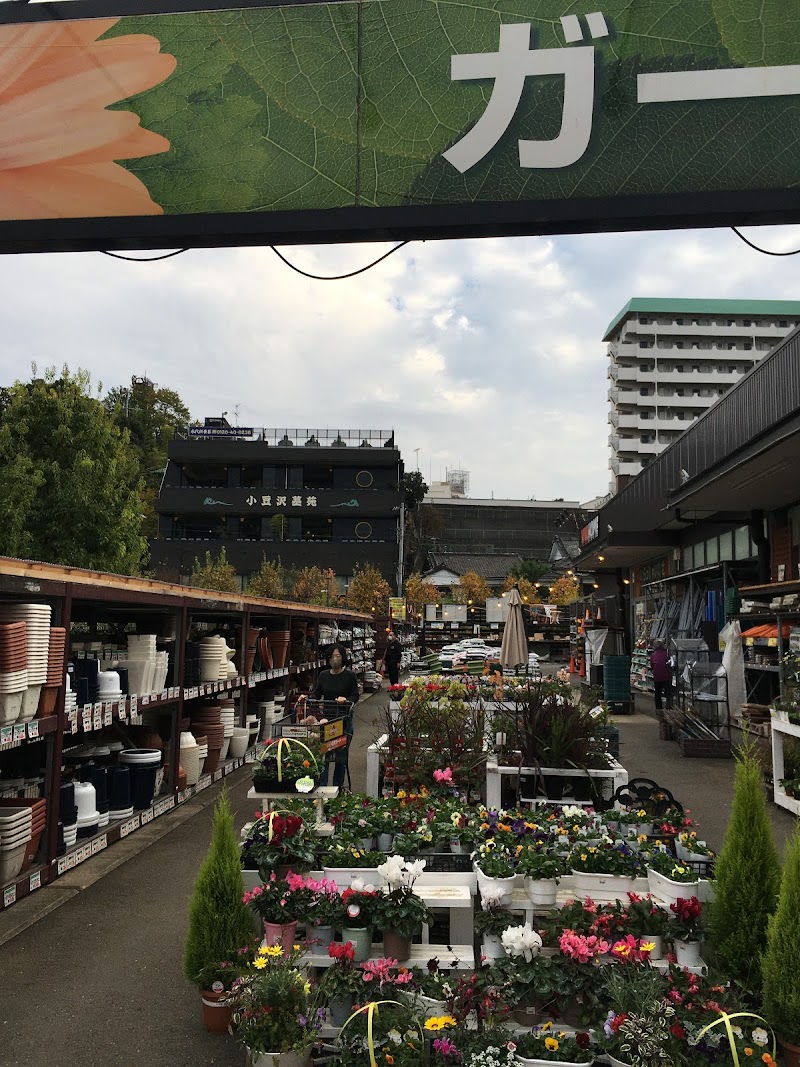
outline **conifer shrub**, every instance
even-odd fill
[[[767,923],[776,906],[780,879],[780,863],[768,816],[760,766],[753,744],[745,742],[737,752],[734,798],[722,848],[715,866],[715,899],[709,908],[711,937],[721,970],[750,993],[758,994],[761,987],[761,958],[766,946]]]
[[[223,790],[215,806],[211,843],[196,880],[189,906],[189,922],[183,957],[183,972],[190,982],[198,982],[202,971],[210,965],[233,958],[238,950],[252,942],[254,935],[252,915],[243,901],[244,887],[241,870],[239,849],[227,790]]]
[[[787,844],[777,907],[769,922],[766,949],[762,963],[763,981],[763,1011],[778,1037],[794,1045],[800,1045],[800,829],[796,829],[794,835]]]

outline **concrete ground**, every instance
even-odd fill
[[[211,1037],[203,1029],[198,992],[183,979],[181,961],[189,895],[210,838],[212,807],[220,790],[217,784],[175,812],[164,816],[0,915],[0,1063],[5,1067],[184,1067],[244,1064],[244,1054],[234,1039]],[[675,743],[659,741],[656,721],[640,701],[635,715],[619,718],[620,758],[632,776],[653,777],[693,811],[711,848],[721,844],[732,795],[733,761],[684,759]],[[381,717],[388,701],[384,692],[362,701],[355,711],[356,730],[350,760],[353,789],[364,788],[367,745],[382,732]],[[245,768],[226,778],[238,825],[252,815],[252,802],[246,801],[250,769]],[[789,813],[769,806],[776,841],[784,842],[794,823]]]

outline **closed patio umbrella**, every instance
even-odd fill
[[[518,588],[514,587],[510,592],[508,598],[508,616],[504,628],[499,658],[503,666],[514,667],[527,666],[528,660],[528,648],[522,613],[522,602]]]

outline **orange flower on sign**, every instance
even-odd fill
[[[107,111],[108,106],[154,87],[170,76],[176,68],[176,58],[160,52],[160,42],[152,36],[133,34],[102,41],[97,40],[120,20],[100,19],[79,22],[0,26],[0,219],[63,218],[162,214],[162,208],[152,200],[144,184],[115,161],[168,152],[171,143],[165,138],[141,127],[139,117],[130,111]]]

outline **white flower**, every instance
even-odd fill
[[[423,872],[426,866],[427,861],[423,859],[419,859],[412,862],[408,862],[406,865],[406,872],[410,882],[411,883],[417,879]]]
[[[769,1039],[767,1031],[761,1027],[757,1027],[752,1032],[752,1039],[754,1043],[762,1046],[767,1044]]]
[[[505,893],[504,888],[484,885],[480,885],[480,889],[481,901],[483,910],[489,910],[499,905]]]
[[[732,1033],[739,1039],[743,1039],[743,1032],[740,1026],[732,1026],[731,1029]]]
[[[387,1037],[393,1044],[397,1046],[401,1044],[403,1039],[401,1033],[396,1029],[392,1029],[387,1032]]]
[[[405,863],[400,857],[392,855],[382,864],[377,867],[377,871],[393,889],[403,884],[403,880]]]
[[[508,956],[523,956],[526,962],[531,962],[532,958],[537,955],[542,945],[542,940],[538,933],[531,928],[530,923],[526,922],[523,926],[509,928],[501,934],[501,941]]]

